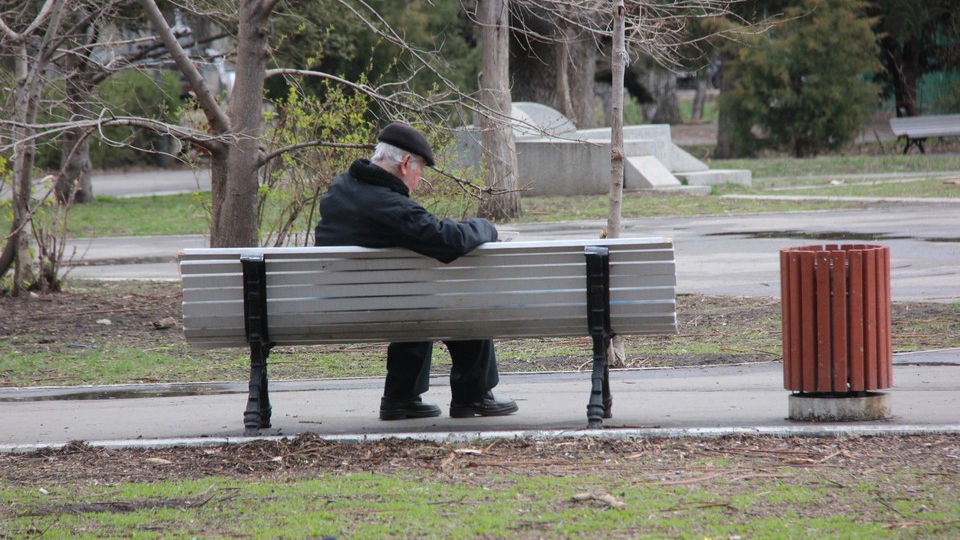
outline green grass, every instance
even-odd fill
[[[209,232],[209,216],[205,208],[209,205],[210,193],[197,193],[160,196],[126,198],[98,197],[95,203],[76,205],[70,210],[68,221],[68,233],[72,237],[162,236],[170,235],[205,234]]]
[[[704,104],[702,118],[697,122],[716,122],[717,120],[719,111],[716,100],[709,97]],[[681,118],[685,121],[692,121],[693,100],[680,100],[679,105]]]
[[[249,368],[249,361],[240,351],[233,355],[236,360],[223,359],[223,355],[207,355],[194,351],[184,350],[178,346],[161,347],[146,351],[132,347],[111,347],[101,348],[94,344],[58,344],[54,352],[21,354],[15,343],[0,341],[0,346],[9,353],[0,356],[0,372],[3,376],[5,386],[78,385],[101,385],[160,382],[177,382],[229,380],[243,380]],[[35,341],[40,338],[29,336],[17,336],[17,342]]]
[[[807,185],[783,187],[771,185],[767,194],[799,197],[810,196],[851,197],[918,198],[957,198],[960,194],[960,186],[939,178],[933,179],[920,179],[912,181],[882,181],[851,179],[836,179],[827,181],[813,182]],[[735,192],[736,188],[725,186],[718,193]],[[960,174],[956,179],[960,182]]]
[[[543,475],[477,470],[475,482],[454,481],[441,471],[392,474],[352,473],[321,473],[315,477],[282,481],[233,479],[219,477],[179,482],[129,483],[107,486],[77,484],[40,490],[35,486],[0,487],[5,504],[5,537],[82,538],[319,538],[329,534],[341,538],[431,538],[454,539],[493,538],[672,538],[861,539],[923,537],[956,534],[960,506],[949,482],[932,477],[924,470],[909,470],[880,493],[873,474],[851,470],[784,468],[744,473],[746,480],[675,484],[671,478],[661,480],[606,473],[607,464],[581,462],[581,471],[595,470],[588,474]],[[587,493],[612,495],[615,506],[576,496]],[[690,470],[677,470],[680,479],[698,476],[695,462]]]
[[[960,171],[960,156],[945,154],[904,154],[886,155],[825,156],[807,159],[783,158],[724,160],[713,160],[706,163],[713,169],[748,169],[752,171],[754,180],[768,179],[805,180],[813,177],[828,176],[841,177],[845,175],[898,173],[903,174],[910,174],[922,172]]]
[[[857,203],[841,201],[803,201],[736,199],[717,196],[695,196],[679,194],[663,194],[650,192],[625,193],[622,202],[621,216],[625,219],[702,216],[709,215],[733,215],[751,213],[790,212],[837,209],[854,207]],[[524,214],[520,222],[537,222],[591,220],[606,220],[608,212],[608,199],[605,195],[592,196],[564,197],[538,197],[524,198],[522,202]],[[725,186],[714,190],[718,193],[757,194],[761,191],[745,189],[738,186]]]
[[[751,188],[730,185],[718,186],[710,196],[637,192],[624,194],[622,214],[624,218],[648,218],[821,210],[855,207],[857,202],[787,201],[722,198],[726,194],[753,195],[827,195],[849,197],[937,197],[960,198],[960,186],[944,182],[942,173],[960,171],[960,156],[948,155],[833,156],[810,159],[779,158],[748,160],[717,160],[708,164],[715,169],[750,169],[755,179]],[[198,193],[137,198],[98,197],[95,203],[76,206],[70,210],[68,221],[69,236],[76,238],[96,237],[207,234],[209,230],[208,213],[210,193]],[[524,212],[521,222],[606,219],[609,201],[605,195],[582,197],[524,197],[522,201]],[[868,182],[848,176],[860,174],[885,174],[890,173],[929,177],[926,181],[905,183],[896,178]],[[10,228],[4,216],[0,214],[0,229]],[[303,229],[310,229],[313,224],[302,224]],[[839,181],[844,185],[830,185]]]

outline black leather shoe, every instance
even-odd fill
[[[435,417],[440,415],[441,411],[440,407],[433,403],[425,402],[419,397],[404,399],[393,399],[386,397],[382,397],[380,409],[380,420],[398,420],[410,418],[420,418]]]
[[[452,402],[450,408],[450,416],[454,418],[465,418],[477,416],[503,416],[511,414],[518,410],[518,406],[514,400],[507,398],[495,398],[491,392],[487,392],[483,399],[477,402],[462,403]]]

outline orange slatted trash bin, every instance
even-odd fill
[[[784,388],[791,391],[789,418],[795,420],[826,421],[880,420],[890,416],[887,394],[876,391],[892,387],[891,303],[889,247],[874,245],[819,245],[783,249],[780,253],[781,276]]]

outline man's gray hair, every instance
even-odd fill
[[[411,152],[402,149],[385,142],[379,142],[376,146],[371,161],[391,166],[395,169],[398,168],[404,156],[409,154],[414,162],[419,163],[424,163],[424,159]]]

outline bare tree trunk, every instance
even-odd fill
[[[729,91],[731,83],[725,73],[728,67],[733,60],[732,54],[726,50],[722,50],[721,54],[722,60],[719,70],[721,99],[718,114],[718,129],[717,144],[712,155],[714,159],[726,159],[737,157],[737,149],[733,134],[735,126],[735,119],[733,114],[728,107],[724,107],[722,97],[725,91]]]
[[[611,117],[611,182],[607,226],[607,238],[619,238],[621,230],[621,218],[624,172],[623,100],[624,88],[624,75],[626,63],[625,32],[625,9],[623,0],[614,0],[613,17],[614,26],[613,35]],[[622,367],[626,364],[622,337],[614,335],[608,355],[608,366],[613,367]]]
[[[645,85],[652,95],[654,100],[652,105],[646,106],[648,120],[654,124],[665,124],[676,125],[682,123],[677,96],[677,78],[675,74],[654,63],[650,68],[646,70]]]
[[[263,129],[263,99],[266,65],[268,25],[270,9],[266,5],[273,3],[262,0],[242,0],[240,8],[240,21],[237,39],[238,43],[237,59],[236,78],[231,98],[229,112],[231,133],[238,138],[229,148],[226,154],[226,177],[223,183],[225,187],[211,232],[211,247],[241,247],[258,245],[259,234],[257,219],[259,152],[260,139]],[[214,159],[221,157],[214,153]]]
[[[595,49],[592,42],[584,37],[577,37],[577,30],[568,19],[570,7],[560,7],[562,17],[556,27],[557,42],[554,46],[556,85],[556,108],[580,129],[590,128],[595,126],[593,99],[596,64]],[[549,69],[548,65],[543,69]]]
[[[626,54],[624,32],[624,14],[625,10],[623,0],[615,0],[613,9],[614,29],[613,35],[611,113],[610,119],[611,131],[611,178],[607,224],[607,237],[616,238],[620,237],[622,200],[624,173],[624,137],[623,133],[624,75],[626,60]]]
[[[235,83],[231,97],[229,113],[224,111],[196,68],[185,53],[153,0],[139,0],[177,66],[192,87],[198,103],[209,123],[210,133],[228,139],[223,142],[209,142],[204,145],[211,155],[212,210],[210,240],[211,247],[245,247],[258,245],[257,193],[259,188],[258,175],[260,164],[260,139],[263,129],[263,113],[262,108],[266,63],[268,20],[277,0],[241,0],[239,12],[238,45]]]
[[[696,88],[692,108],[691,121],[699,121],[703,119],[704,110],[709,84],[709,77],[705,71],[698,74],[696,78]]]
[[[920,114],[917,102],[917,87],[920,71],[920,47],[912,38],[901,47],[898,40],[891,35],[881,40],[882,48],[892,67],[891,76],[893,81],[896,117],[905,117],[916,116]]]
[[[61,147],[61,162],[62,172],[56,180],[55,190],[58,202],[87,203],[95,200],[90,172],[92,168],[89,140],[85,135],[84,130],[79,128],[72,128],[65,131]],[[76,73],[75,77],[67,77],[65,83],[66,105],[70,111],[70,118],[75,119],[85,117],[84,108],[88,104],[92,89],[82,74]]]
[[[16,65],[17,78],[16,93],[16,108],[22,127],[15,130],[18,140],[25,141],[16,150],[13,157],[13,214],[12,233],[8,240],[9,245],[12,249],[12,268],[13,272],[12,293],[15,297],[33,282],[35,277],[29,255],[31,246],[32,230],[30,205],[33,187],[32,182],[36,151],[35,142],[29,139],[35,132],[29,125],[35,124],[40,96],[39,72],[40,66],[35,65],[31,68],[26,45],[17,56]],[[0,268],[0,274],[4,273],[4,268]]]
[[[570,90],[573,102],[575,124],[578,128],[585,129],[596,127],[598,122],[595,116],[595,95],[597,64],[597,48],[590,38],[584,37],[575,42],[571,48],[572,58],[577,60],[572,64],[573,72],[569,80]]]
[[[558,30],[559,34],[559,42],[555,45],[556,83],[558,109],[565,116],[573,120],[576,125],[580,126],[572,101],[570,83],[571,45],[572,33],[565,22],[560,21]]]
[[[596,62],[597,49],[593,40],[574,23],[564,18],[577,14],[577,7],[560,5],[554,7],[561,13],[540,12],[528,5],[521,15],[526,14],[526,18],[514,26],[523,27],[526,31],[550,37],[548,41],[524,38],[522,34],[514,34],[511,60],[512,94],[515,101],[531,101],[555,108],[581,129],[595,127],[595,82],[597,69]]]
[[[89,203],[95,200],[90,172],[92,168],[89,139],[83,130],[74,128],[64,132],[64,136],[61,149],[61,163],[66,163],[62,168],[62,173],[57,177],[55,189],[57,200],[62,203]]]
[[[61,146],[61,173],[56,180],[55,189],[57,200],[62,203],[87,203],[95,200],[90,172],[92,168],[89,151],[90,147],[88,139],[81,128],[72,128],[65,131]],[[88,52],[64,55],[59,68],[64,72],[64,81],[66,101],[65,105],[71,120],[84,119],[90,115],[89,110],[93,88],[92,75],[87,68],[88,56],[94,39],[90,28],[75,32],[81,50]],[[82,8],[75,6],[66,14],[72,24],[77,25],[87,15]]]
[[[513,131],[508,122],[512,106],[509,73],[509,0],[479,0],[478,5],[478,19],[481,25],[482,61],[482,73],[480,79],[480,102],[499,118],[490,119],[486,114],[481,116],[481,138],[487,160],[487,186],[506,192],[484,196],[479,211],[481,216],[496,220],[505,220],[519,217],[522,212],[519,193],[518,166]]]

